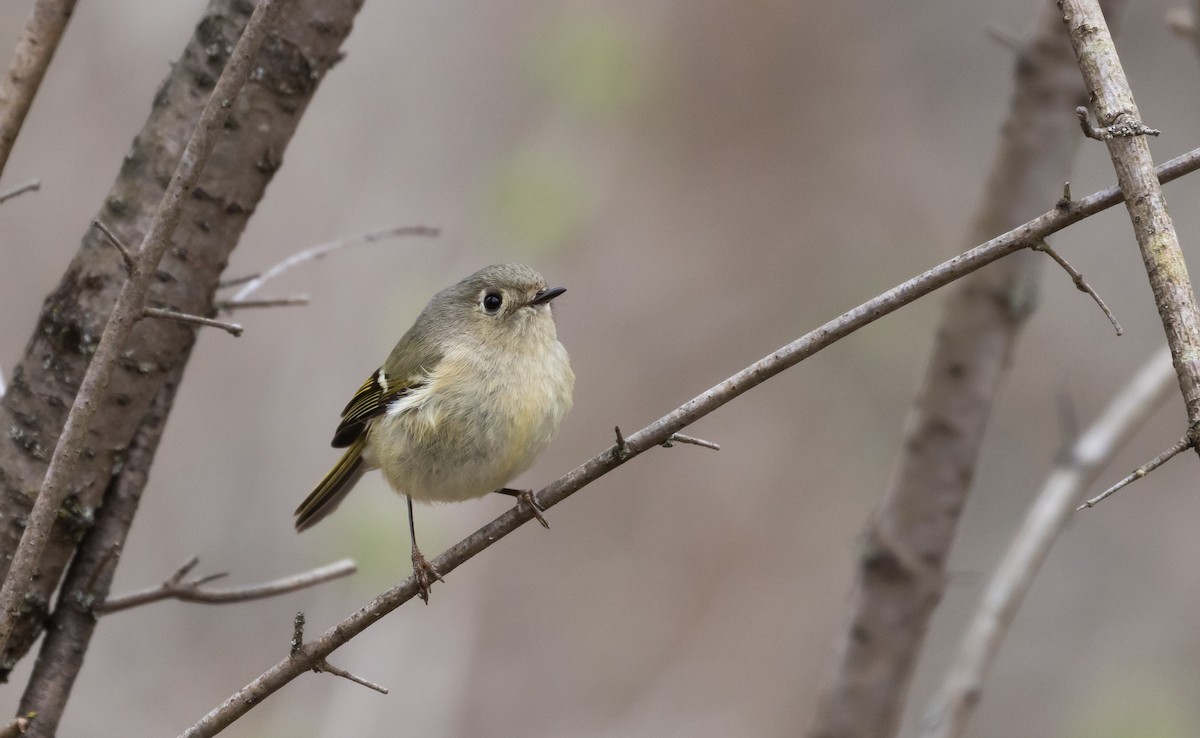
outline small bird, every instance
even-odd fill
[[[296,510],[295,529],[304,531],[331,513],[366,472],[380,468],[390,487],[406,497],[412,546],[412,564],[426,604],[430,585],[442,577],[423,556],[416,542],[412,502],[456,502],[496,492],[516,497],[548,528],[532,492],[504,487],[509,481],[527,469],[556,436],[561,422],[571,408],[574,379],[567,352],[558,340],[550,303],[566,291],[563,287],[549,288],[541,275],[521,263],[488,266],[434,296],[379,369],[363,383],[343,411],[331,445],[347,451]]]

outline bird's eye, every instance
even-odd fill
[[[482,305],[486,313],[491,314],[496,314],[500,309],[503,303],[502,296],[496,292],[487,292],[482,300]]]

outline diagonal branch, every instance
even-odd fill
[[[77,0],[37,0],[21,33],[7,71],[0,80],[0,174],[4,170],[13,146],[71,16]]]
[[[0,591],[0,651],[8,643],[27,588],[40,559],[58,510],[66,495],[91,420],[131,330],[141,315],[154,271],[170,243],[170,237],[232,107],[232,103],[247,78],[280,4],[279,0],[262,0],[255,10],[220,77],[175,170],[138,252],[136,264],[122,287],[58,441],[32,511]]]
[[[1107,133],[1105,140],[1126,204],[1170,349],[1186,407],[1190,432],[1200,429],[1200,314],[1177,235],[1155,172],[1146,134],[1153,132],[1143,124],[1103,14],[1095,0],[1058,0],[1069,37],[1094,106],[1099,127]]]
[[[1058,535],[1064,529],[1075,502],[1114,456],[1167,398],[1175,382],[1169,351],[1164,347],[1121,389],[1093,424],[1073,442],[1045,483],[992,576],[958,648],[954,662],[922,717],[920,738],[951,738],[962,735],[973,708],[978,704],[986,676],[1024,598]]]

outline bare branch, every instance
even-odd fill
[[[309,304],[310,298],[306,295],[296,295],[287,297],[254,300],[228,301],[217,301],[213,306],[220,311],[231,312],[239,309],[296,306],[303,306]]]
[[[35,179],[1,194],[0,195],[0,204],[28,192],[40,190],[40,181]]]
[[[1059,7],[1084,80],[1093,100],[1096,112],[1120,187],[1126,195],[1126,205],[1149,278],[1155,301],[1173,358],[1187,412],[1189,429],[1200,429],[1200,313],[1177,235],[1164,198],[1145,136],[1156,132],[1145,127],[1118,57],[1102,11],[1095,0],[1059,0]]]
[[[151,278],[169,244],[170,236],[178,222],[184,206],[197,181],[237,95],[245,81],[280,4],[279,0],[260,0],[204,108],[144,238],[135,268],[123,285],[66,420],[46,474],[0,592],[0,651],[6,644],[20,613],[22,602],[72,478],[90,422],[135,322],[141,317]]]
[[[1180,453],[1196,446],[1195,442],[1189,434],[1183,437],[1169,448],[1097,496],[1087,500],[1075,510],[1080,510],[1093,507],[1098,503],[1129,485],[1135,481],[1139,480],[1155,470]]]
[[[312,670],[318,673],[326,672],[349,680],[355,683],[386,695],[390,692],[386,687],[329,664],[326,660],[322,659],[319,663],[314,666]]]
[[[223,589],[202,590],[202,586],[227,574],[221,573],[184,582],[184,578],[200,559],[194,557],[170,578],[157,587],[108,599],[96,609],[99,613],[108,614],[159,601],[171,599],[186,602],[208,604],[226,604],[267,598],[297,591],[355,573],[357,569],[354,561],[346,559],[286,577],[259,584]]]
[[[978,702],[986,676],[1024,598],[1059,533],[1064,529],[1076,500],[1095,479],[1112,458],[1167,399],[1173,387],[1174,372],[1166,346],[1152,357],[1063,455],[1030,508],[981,597],[979,606],[959,645],[954,662],[924,714],[919,738],[952,738],[963,734],[971,711]]]
[[[435,237],[440,234],[440,229],[423,226],[400,226],[370,232],[365,234],[337,240],[309,248],[290,256],[259,275],[248,279],[242,288],[232,298],[233,302],[241,301],[257,290],[267,281],[296,266],[305,262],[320,259],[332,252],[353,245],[376,242],[383,239],[407,236]],[[237,279],[229,284],[237,284]]]
[[[92,223],[120,253],[123,259],[127,275],[132,274],[134,270],[136,261],[134,256],[125,245],[108,227],[104,222],[98,219],[94,219]]]
[[[1118,336],[1123,335],[1123,330],[1113,313],[1102,299],[1086,281],[1081,273],[1072,267],[1066,259],[1058,254],[1047,242],[1043,241],[1034,248],[1047,254],[1068,273],[1077,289],[1089,295],[1102,310],[1114,328]]]
[[[720,445],[714,442],[678,433],[674,433],[661,445],[667,448],[672,447],[674,443],[681,443],[695,445],[717,451],[721,449]]]
[[[0,174],[4,170],[13,146],[71,16],[77,0],[37,0],[16,44],[7,72],[0,79]]]
[[[160,308],[144,307],[142,311],[143,317],[174,320],[180,322],[222,329],[236,337],[240,337],[245,329],[239,324],[225,322],[191,314]]]

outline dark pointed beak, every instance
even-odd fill
[[[556,287],[538,291],[529,304],[532,305],[539,305],[546,304],[567,291],[562,287]]]

